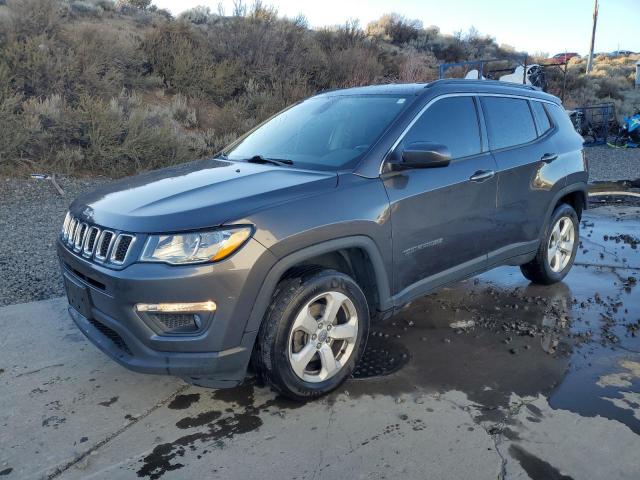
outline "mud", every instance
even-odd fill
[[[224,411],[212,410],[205,410],[193,416],[183,417],[174,424],[180,430],[197,429],[202,426],[206,429],[181,436],[170,442],[163,443],[154,447],[151,453],[140,459],[141,466],[136,472],[138,477],[147,477],[151,479],[158,479],[166,473],[183,468],[184,464],[179,459],[185,456],[186,451],[193,452],[198,460],[211,451],[224,448],[225,442],[231,440],[234,436],[248,433],[259,428],[264,423],[259,415],[272,413],[276,415],[282,415],[282,410],[302,408],[303,404],[275,396],[262,401],[256,400],[254,394],[256,380],[252,379],[235,389],[218,390],[211,394],[211,399],[229,405]],[[174,401],[182,406],[189,402],[186,408],[197,407],[201,396],[179,395]]]
[[[176,396],[170,403],[168,406],[169,409],[178,410],[187,409],[193,404],[198,402],[200,398],[200,394],[196,393],[197,394],[185,394]]]

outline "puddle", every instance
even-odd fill
[[[465,281],[415,302],[378,330],[383,336],[374,337],[376,341],[392,340],[406,349],[407,362],[393,374],[380,378],[372,377],[366,382],[351,381],[345,385],[350,395],[402,394],[418,391],[434,393],[456,390],[465,392],[470,400],[491,410],[508,407],[512,392],[522,396],[550,393],[562,379],[569,363],[570,342],[569,327],[572,298],[570,289],[562,283],[559,288],[528,286],[501,287],[482,277],[478,279]],[[475,325],[469,328],[452,328],[451,325]]]
[[[595,182],[589,185],[589,200],[592,205],[612,204],[621,205],[633,205],[640,206],[640,179],[632,181],[604,182]]]
[[[544,395],[553,407],[569,410],[585,416],[599,415],[622,422],[640,435],[640,421],[634,411],[640,390],[640,380],[624,369],[625,362],[640,362],[640,251],[628,240],[640,234],[640,208],[606,206],[588,212],[583,219],[584,245],[577,258],[577,265],[562,283],[550,286],[529,285],[517,268],[503,267],[445,289],[416,301],[386,324],[377,328],[376,344],[381,340],[391,340],[405,347],[408,354],[406,363],[390,375],[378,379],[370,374],[367,382],[350,381],[345,386],[350,395],[398,394],[419,391],[438,393],[453,390],[462,391],[486,413],[486,419],[500,420],[500,415],[509,408],[510,398],[514,393],[522,397]],[[628,380],[623,386],[597,385],[598,378],[617,372]],[[450,325],[470,327],[455,329]]]

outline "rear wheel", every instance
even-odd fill
[[[520,267],[524,276],[534,283],[545,284],[556,283],[565,277],[573,265],[579,242],[579,222],[576,212],[570,205],[560,204],[554,211],[535,258]]]
[[[346,275],[333,270],[318,270],[280,283],[261,327],[256,358],[259,373],[274,389],[295,400],[305,400],[325,394],[338,387],[353,371],[364,349],[369,328],[369,314],[365,295],[353,279]]]

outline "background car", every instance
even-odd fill
[[[562,53],[559,53],[548,59],[549,62],[555,64],[561,64],[566,62],[570,59],[574,57],[579,57],[579,54],[575,52],[566,52]]]
[[[636,54],[635,53],[635,52],[628,50],[618,50],[611,52],[610,56],[619,57],[624,56],[624,57],[632,55]]]

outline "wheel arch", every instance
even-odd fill
[[[313,266],[320,266],[328,268],[333,268],[354,277],[364,291],[368,301],[373,301],[379,310],[384,311],[392,308],[389,282],[387,272],[380,252],[374,241],[366,236],[350,236],[312,245],[292,253],[278,260],[269,271],[266,276],[257,296],[244,332],[254,332],[258,330],[269,305],[277,285],[282,279],[295,274],[301,268]]]
[[[546,214],[544,228],[546,228],[553,212],[558,205],[562,203],[566,203],[572,206],[576,212],[580,221],[583,210],[588,209],[588,188],[586,183],[582,182],[578,182],[565,186],[557,192],[550,203]]]
[[[573,189],[563,193],[561,197],[557,199],[553,208],[554,210],[560,203],[565,203],[571,206],[575,210],[579,220],[581,219],[583,211],[587,208],[588,202],[588,197],[587,190],[585,184],[584,189],[581,188]]]

